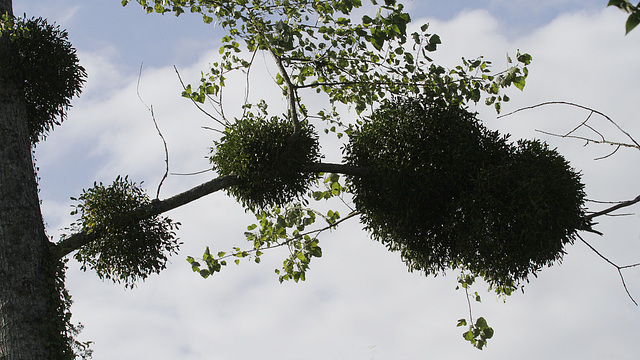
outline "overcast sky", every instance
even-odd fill
[[[71,260],[67,284],[74,298],[73,319],[86,325],[80,339],[95,341],[95,360],[151,359],[155,360],[354,359],[637,359],[640,330],[640,309],[627,297],[616,270],[580,242],[570,247],[562,265],[546,269],[504,304],[478,285],[483,302],[474,304],[473,317],[484,316],[496,332],[485,351],[477,351],[462,339],[463,328],[455,328],[457,320],[468,316],[465,294],[456,290],[455,274],[436,278],[408,272],[398,256],[370,239],[355,220],[320,238],[324,256],[313,261],[305,283],[279,283],[275,271],[287,254],[276,251],[264,254],[262,264],[243,263],[206,280],[192,273],[185,256],[199,256],[207,245],[218,251],[244,245],[243,231],[252,220],[234,200],[217,193],[168,214],[183,224],[179,236],[185,243],[180,254],[173,257],[168,269],[131,290],[99,280],[94,274],[79,272],[77,263]],[[111,182],[119,174],[144,182],[152,195],[164,171],[164,151],[149,114],[136,93],[140,64],[144,63],[139,92],[145,104],[151,105],[169,146],[171,171],[179,174],[208,168],[207,153],[215,134],[201,127],[214,125],[180,95],[181,87],[172,66],[176,65],[186,82],[195,82],[217,56],[220,33],[194,16],[145,15],[135,3],[123,9],[119,1],[26,0],[14,2],[14,13],[46,17],[67,28],[89,76],[83,95],[76,101],[67,121],[37,148],[42,204],[48,233],[56,238],[71,221],[69,196],[76,196],[95,181]],[[525,92],[514,91],[504,111],[551,100],[572,101],[604,112],[630,133],[639,137],[640,29],[624,37],[624,14],[615,9],[605,9],[606,0],[577,1],[413,1],[406,2],[416,28],[427,21],[444,43],[433,59],[453,67],[462,56],[472,58],[482,55],[493,61],[497,71],[506,65],[505,54],[521,49],[535,58]],[[613,148],[543,135],[535,129],[559,133],[568,132],[587,117],[588,113],[561,106],[551,106],[499,119],[490,108],[477,108],[487,126],[512,134],[514,139],[540,137],[559,149],[583,175],[590,200],[623,200],[637,197],[640,151],[623,149],[603,160],[593,160],[609,153]],[[624,217],[602,219],[597,227],[605,237],[585,233],[583,237],[619,266],[640,261],[640,223],[637,213]],[[267,71],[256,72],[251,95],[267,97],[274,106],[285,106]],[[169,176],[160,195],[165,198],[212,178],[212,173],[195,176]],[[640,301],[640,268],[624,272],[629,291]],[[607,122],[594,116],[589,122],[613,140],[624,140]],[[323,149],[336,161],[340,143],[323,137]],[[231,111],[244,89],[231,83],[229,107]],[[259,66],[270,68],[268,57]]]

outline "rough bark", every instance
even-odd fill
[[[44,267],[48,249],[48,243],[44,230],[37,193],[37,186],[34,174],[24,101],[19,91],[19,86],[11,74],[12,46],[5,35],[0,40],[0,294],[0,359],[7,360],[53,359],[54,357],[47,353],[45,326],[48,297]],[[0,0],[0,13],[11,12],[11,0]]]

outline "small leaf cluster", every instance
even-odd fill
[[[96,232],[98,239],[80,248],[74,257],[82,264],[83,271],[89,268],[95,271],[101,279],[108,279],[118,283],[123,283],[128,287],[133,287],[138,280],[143,280],[153,273],[158,273],[165,269],[169,256],[178,252],[181,243],[177,239],[175,231],[180,224],[166,217],[137,215],[133,213],[151,202],[145,191],[139,185],[125,177],[117,177],[113,184],[106,186],[101,183],[95,183],[93,187],[85,191],[76,199],[77,203],[71,215],[80,215],[80,219],[72,225],[72,230],[89,234]]]
[[[7,68],[13,70],[14,75],[21,85],[25,98],[31,144],[34,145],[57,125],[60,125],[65,118],[67,110],[71,107],[71,98],[80,94],[82,86],[87,76],[85,69],[79,63],[76,51],[68,40],[68,33],[56,25],[47,23],[43,18],[21,19],[10,19],[5,15],[2,20],[2,27],[0,34],[8,32],[18,56],[9,64],[0,64],[3,69]]]
[[[429,96],[438,96],[449,99],[449,102],[462,104],[471,101],[478,103],[482,98],[482,92],[487,95],[484,101],[486,105],[493,105],[497,113],[500,113],[502,103],[510,101],[509,95],[501,93],[501,89],[514,86],[521,91],[524,89],[529,72],[528,67],[532,60],[532,56],[526,53],[522,53],[518,50],[515,57],[516,62],[507,54],[508,69],[497,74],[491,74],[491,62],[485,60],[481,57],[473,60],[462,59],[462,65],[458,65],[440,80],[436,81],[441,89],[446,89],[440,94],[434,94],[432,90]]]
[[[234,262],[238,265],[242,259],[253,255],[255,263],[260,263],[263,250],[286,246],[291,254],[284,260],[282,269],[276,269],[280,282],[287,280],[302,281],[306,280],[306,272],[313,257],[322,257],[322,252],[317,238],[309,236],[311,232],[304,232],[306,228],[316,221],[317,213],[310,209],[305,209],[299,204],[292,204],[283,208],[276,206],[268,210],[262,210],[255,213],[257,222],[248,226],[244,236],[252,245],[252,250],[243,250],[238,247],[234,247],[232,252],[228,253],[221,251],[217,253],[217,257],[213,257],[208,246],[201,259],[206,268],[199,261],[192,257],[188,257],[187,261],[191,264],[193,271],[199,273],[204,279],[221,271],[222,267],[227,265],[226,259],[235,257]],[[340,215],[336,212],[330,212],[327,216],[335,221]]]
[[[350,135],[350,141],[345,150],[345,160],[349,164],[375,170],[375,175],[350,178],[356,206],[366,227],[375,239],[382,242],[391,250],[400,252],[409,269],[435,273],[451,268],[467,270],[482,277],[494,286],[512,287],[532,274],[562,258],[564,246],[572,241],[583,216],[584,193],[579,174],[575,173],[562,156],[539,141],[520,141],[514,144],[508,142],[508,137],[484,128],[473,113],[440,99],[412,98],[395,100],[384,105]]]
[[[323,183],[325,190],[312,191],[311,195],[316,201],[323,200],[327,200],[335,196],[340,196],[340,195],[349,191],[348,185],[344,185],[340,183],[340,174],[332,173],[325,176]]]
[[[221,175],[235,174],[241,179],[242,183],[226,190],[245,206],[252,209],[262,208],[275,205],[281,205],[292,202],[306,192],[317,175],[303,171],[305,166],[318,162],[321,156],[318,139],[311,125],[305,124],[299,132],[294,134],[292,124],[284,119],[273,117],[267,118],[248,116],[238,120],[232,125],[227,127],[221,139],[215,143],[210,159],[214,169]]]
[[[47,313],[46,320],[44,324],[44,330],[47,337],[47,345],[50,354],[56,354],[56,359],[65,360],[72,360],[79,359],[86,360],[90,359],[93,351],[90,347],[92,341],[82,342],[75,339],[84,327],[80,324],[73,324],[71,321],[71,315],[70,308],[73,302],[69,293],[65,286],[65,282],[68,259],[60,259],[49,256],[45,261],[45,280],[47,287]]]
[[[469,324],[469,330],[463,333],[463,338],[471,343],[475,348],[482,350],[487,344],[487,340],[493,337],[495,331],[490,327],[488,326],[487,322],[483,317],[479,317],[475,322]],[[467,325],[466,319],[459,319],[457,325],[458,327]]]
[[[477,278],[475,275],[463,272],[459,275],[457,280],[459,284],[456,288],[456,290],[463,288],[467,297],[467,301],[469,306],[469,329],[463,333],[463,337],[475,347],[481,350],[487,345],[487,340],[493,337],[494,332],[492,328],[488,326],[486,320],[480,316],[474,323],[471,311],[471,303],[469,299],[473,297],[476,302],[481,302],[481,298],[477,291],[473,295],[469,295],[469,289],[473,284]],[[463,318],[458,320],[457,327],[463,326],[467,326],[467,319]]]
[[[610,0],[607,6],[613,6],[618,8],[626,13],[630,14],[629,15],[625,24],[625,30],[626,34],[627,34],[640,24],[640,3],[633,5],[630,1],[626,0]]]

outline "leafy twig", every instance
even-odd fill
[[[223,122],[212,115],[205,110],[194,100],[190,98],[193,104],[204,114],[223,126],[224,128],[228,125]],[[186,92],[186,87],[184,83],[176,66],[174,64],[174,69],[183,88]],[[217,129],[209,128],[210,129],[221,133],[223,132]]]
[[[354,211],[337,221],[326,226],[322,228],[308,231],[303,233],[299,233],[292,237],[287,239],[283,242],[279,242],[275,244],[243,251],[231,253],[214,259],[218,261],[233,257],[234,257],[241,253],[246,254],[255,253],[255,252],[277,248],[288,245],[297,240],[302,238],[307,235],[315,234],[316,237],[320,235],[323,232],[335,228],[343,222],[351,218],[360,214],[360,212]],[[319,214],[318,212],[314,211],[315,212]]]

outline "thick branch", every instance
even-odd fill
[[[621,208],[627,207],[635,204],[639,202],[640,202],[640,195],[635,198],[634,199],[621,202],[620,203],[603,210],[594,213],[589,215],[585,216],[585,219],[590,220],[596,217],[608,214]]]
[[[164,200],[155,200],[132,211],[121,215],[122,219],[137,221],[152,217],[177,208],[210,194],[229,187],[240,184],[241,180],[235,175],[227,175],[209,181],[184,192]],[[56,245],[59,257],[63,257],[80,248],[98,239],[105,230],[99,227],[95,227],[90,232],[85,231],[77,233],[65,238]],[[305,167],[302,171],[311,172],[328,172],[337,173],[354,176],[363,176],[372,172],[368,169],[365,169],[350,165],[326,163],[319,163]]]
[[[372,174],[374,172],[370,169],[351,165],[342,164],[326,163],[319,163],[307,166],[302,170],[307,172],[324,173],[337,173],[347,175],[360,177]]]
[[[151,217],[179,207],[189,203],[207,195],[234,185],[238,185],[240,181],[238,177],[234,175],[230,175],[217,178],[197,186],[191,189],[167,199],[163,200],[155,200],[130,212],[121,215],[121,218],[132,219],[137,221]],[[85,231],[71,235],[57,244],[58,256],[63,257],[83,246],[99,238],[104,230],[98,227],[88,232]]]

